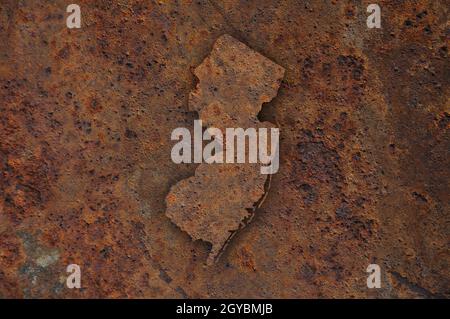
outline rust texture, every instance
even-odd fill
[[[367,29],[366,22],[368,1],[205,1],[76,1],[82,9],[82,28],[66,28],[66,1],[1,0],[0,11],[0,298],[192,297],[296,298],[303,297],[425,298],[450,297],[449,250],[450,219],[449,194],[450,167],[449,156],[449,3],[443,0],[377,1],[382,11],[382,29]],[[280,129],[280,170],[272,176],[270,191],[251,222],[235,235],[216,264],[205,267],[211,246],[203,240],[194,241],[167,217],[165,199],[174,185],[195,175],[198,164],[174,164],[170,157],[173,141],[169,140],[174,127],[191,127],[198,114],[188,107],[190,91],[211,78],[194,74],[223,34],[227,34],[286,70],[277,95],[263,106],[257,120],[271,123]],[[65,284],[67,264],[80,264],[82,289],[68,289]],[[381,266],[382,288],[368,290],[366,267],[373,262]]]
[[[166,215],[177,225],[191,236],[195,240],[201,239],[212,244],[211,251],[207,263],[212,265],[236,231],[244,227],[253,216],[255,210],[268,189],[264,187],[268,179],[267,175],[261,174],[259,164],[248,162],[248,147],[246,153],[247,162],[238,164],[222,163],[202,164],[197,167],[195,175],[174,185],[166,199],[167,210]],[[269,123],[260,123],[257,117],[263,103],[270,102],[276,94],[285,70],[228,35],[224,35],[215,42],[211,53],[194,72],[200,82],[195,91],[190,94],[189,107],[199,113],[199,118],[207,128],[219,128],[224,135],[227,128],[269,128],[273,126]],[[215,137],[222,143],[226,143],[226,138]],[[225,157],[224,150],[215,156]]]

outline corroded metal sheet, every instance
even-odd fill
[[[104,1],[75,0],[81,7],[81,29],[66,28],[66,1],[3,0],[0,7],[0,298],[175,297],[318,298],[329,297],[420,298],[449,297],[450,284],[448,242],[449,226],[449,116],[448,1],[434,0],[402,1],[377,1],[381,8],[381,28],[369,29],[366,24],[368,2],[364,1]],[[258,122],[269,122],[280,129],[280,170],[272,176],[270,191],[251,222],[235,235],[217,263],[204,267],[211,247],[203,241],[194,241],[167,218],[165,200],[173,186],[195,175],[198,164],[174,164],[171,159],[171,132],[178,127],[190,127],[203,108],[189,108],[190,93],[197,87],[196,69],[210,55],[216,41],[226,33],[286,70],[277,95],[275,85],[258,116]],[[381,289],[367,289],[367,265],[378,264],[383,272]],[[81,289],[68,289],[66,266],[77,263],[81,270]],[[250,61],[236,72],[259,66]],[[249,86],[244,82],[230,97]],[[214,116],[199,114],[206,120]],[[261,188],[248,190],[260,194]],[[236,202],[244,199],[236,194]]]
[[[268,181],[268,174],[261,174],[259,164],[254,163],[223,163],[227,153],[224,149],[219,155],[222,163],[205,163],[198,166],[193,177],[183,180],[172,187],[166,199],[166,215],[178,226],[196,240],[200,239],[213,244],[207,263],[212,265],[236,231],[244,227],[264,197],[266,191],[265,186]],[[215,42],[211,53],[194,72],[200,81],[195,91],[190,95],[189,106],[199,113],[199,117],[208,129],[216,128],[225,133],[228,128],[271,128],[271,123],[260,123],[257,117],[263,103],[267,103],[275,96],[284,74],[284,69],[228,35],[224,35]],[[221,132],[220,143],[225,144],[228,137],[223,137]],[[249,158],[249,147],[245,149],[247,162]],[[235,161],[236,153],[231,158]]]

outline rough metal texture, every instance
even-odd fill
[[[67,1],[0,1],[0,194],[0,297],[445,297],[450,297],[449,270],[449,121],[448,0],[378,1],[382,9],[382,29],[366,29],[367,1],[130,1],[77,1],[82,9],[82,28],[69,30],[65,25]],[[217,38],[227,33],[286,69],[286,74],[276,98],[264,105],[259,120],[275,123],[281,132],[280,171],[273,176],[270,193],[250,224],[235,236],[218,263],[211,267],[203,266],[210,248],[203,241],[193,241],[166,217],[164,200],[173,184],[194,175],[196,165],[175,165],[170,158],[170,132],[177,127],[191,127],[196,114],[188,110],[188,94],[197,84],[192,70],[206,58]],[[66,265],[77,262],[82,268],[82,290],[65,288]],[[374,262],[382,267],[382,289],[366,288],[366,266]]]
[[[201,239],[213,245],[207,262],[210,266],[218,257],[237,230],[243,228],[252,217],[256,208],[261,204],[267,189],[268,176],[260,172],[260,164],[249,163],[248,146],[246,152],[247,163],[235,164],[226,163],[200,164],[197,168],[194,176],[180,182],[173,186],[166,199],[166,215],[178,226],[185,231],[195,240]],[[210,54],[194,72],[200,81],[195,91],[191,93],[189,101],[190,109],[197,111],[202,122],[209,129],[220,129],[222,136],[212,143],[226,144],[228,136],[223,136],[228,128],[258,129],[273,127],[270,123],[260,123],[257,117],[263,103],[270,102],[276,94],[284,73],[284,69],[228,35],[223,35],[215,43]],[[230,157],[224,149],[213,156],[222,157],[222,163],[225,156]],[[236,163],[236,154],[232,157]],[[264,140],[268,142],[267,135]]]

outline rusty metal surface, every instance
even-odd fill
[[[209,153],[211,159],[220,163],[202,163],[197,167],[193,176],[179,182],[173,186],[166,198],[166,215],[181,229],[187,232],[193,240],[204,240],[212,245],[207,261],[208,266],[213,264],[238,230],[242,229],[253,219],[255,210],[261,205],[269,188],[269,174],[261,174],[260,163],[237,163],[237,154],[224,146],[229,139],[233,139],[233,147],[237,140],[226,133],[226,128],[261,129],[267,129],[274,126],[268,122],[260,122],[257,117],[263,104],[271,101],[277,92],[284,74],[284,69],[246,46],[229,35],[223,35],[214,44],[211,53],[194,72],[199,80],[196,90],[190,93],[189,109],[197,111],[203,127],[209,130],[220,130],[219,136],[215,135],[211,145],[216,150],[214,154]],[[268,142],[267,130],[264,139],[262,135],[252,143]],[[196,150],[197,155],[203,155],[203,149]],[[247,147],[245,158],[249,159],[249,151]],[[233,163],[226,162],[227,158],[233,159]]]
[[[66,29],[65,1],[1,1],[0,6],[0,297],[43,298],[154,297],[446,297],[450,296],[449,251],[449,122],[448,1],[378,1],[382,9],[382,29],[366,29],[367,1],[81,1],[82,29]],[[264,106],[258,118],[280,127],[280,170],[272,178],[270,191],[250,224],[237,233],[216,265],[204,266],[211,247],[203,241],[194,241],[166,217],[165,198],[174,184],[195,174],[196,164],[175,164],[170,160],[172,129],[191,126],[197,114],[188,110],[188,95],[198,84],[193,71],[209,55],[216,39],[227,33],[287,70],[277,96]],[[382,289],[367,289],[365,269],[372,262],[382,266]],[[82,270],[82,289],[66,289],[67,264],[78,263]]]

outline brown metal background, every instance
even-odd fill
[[[66,1],[30,1],[1,0],[0,5],[0,297],[40,298],[135,297],[444,297],[450,297],[449,252],[449,81],[448,42],[449,38],[448,1],[375,1],[382,7],[382,29],[366,29],[366,1],[77,1],[82,11],[82,29],[66,29]],[[281,129],[280,170],[272,179],[270,193],[250,224],[235,236],[217,265],[204,266],[210,246],[193,241],[165,216],[164,199],[173,183],[194,174],[195,165],[175,165],[170,158],[172,128],[192,126],[196,114],[187,111],[187,97],[197,81],[191,71],[208,55],[215,40],[225,32],[284,67],[287,73],[276,98],[264,106],[260,118],[275,123]],[[65,288],[66,266],[72,262],[82,266],[82,290]],[[382,289],[367,289],[365,269],[370,262],[382,267]]]

